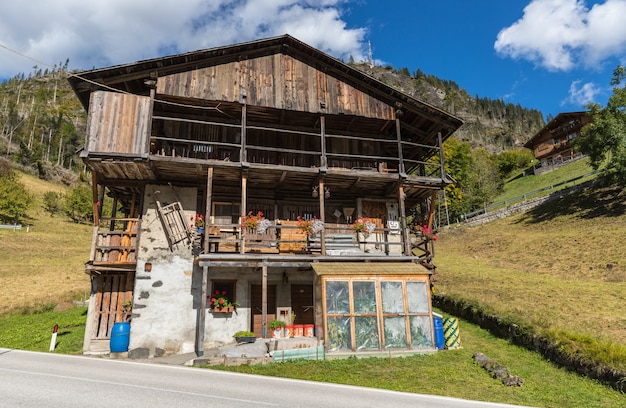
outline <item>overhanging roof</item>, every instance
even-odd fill
[[[384,262],[368,263],[341,262],[329,262],[325,263],[312,263],[311,265],[317,275],[323,276],[334,275],[338,276],[341,275],[430,275],[431,273],[428,269],[421,265],[414,263]]]
[[[377,98],[393,106],[402,105],[405,115],[403,122],[413,126],[417,126],[434,135],[440,130],[444,141],[464,123],[461,119],[435,106],[414,98],[395,88],[382,82],[347,64],[288,35],[265,39],[140,61],[133,63],[75,73],[69,76],[68,80],[82,104],[88,111],[91,92],[98,89],[118,90],[139,95],[149,95],[150,87],[144,82],[155,74],[162,76],[174,73],[184,72],[206,66],[251,58],[274,53],[285,53],[306,61],[323,71],[342,79],[358,88],[375,94]]]

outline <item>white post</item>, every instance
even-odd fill
[[[56,341],[58,329],[58,325],[55,325],[53,329],[53,331],[49,349],[49,351],[54,351],[54,349],[56,345]]]

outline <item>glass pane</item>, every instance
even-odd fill
[[[407,288],[407,297],[409,313],[428,313],[428,300],[426,286],[426,282],[409,281],[408,280],[406,284]]]
[[[396,282],[382,281],[381,284],[381,289],[383,308],[383,313],[404,313],[404,303],[402,289],[402,282]]]
[[[372,314],[376,313],[376,305],[375,282],[354,282],[353,285],[354,307],[354,314]]]
[[[350,317],[327,317],[327,333],[329,345],[329,351],[346,350],[351,350],[351,345],[352,341],[351,338],[350,321],[351,321]]]
[[[433,347],[431,331],[430,318],[427,316],[411,316],[410,319],[411,341],[411,346],[413,349],[422,348],[431,348]]]
[[[384,328],[385,348],[406,348],[407,346],[405,324],[405,317],[384,317]]]
[[[326,308],[328,314],[348,314],[350,309],[349,306],[349,300],[348,281],[326,281]]]
[[[355,317],[355,328],[356,346],[357,350],[377,350],[379,346],[378,330],[377,321],[375,316],[366,316],[362,317]]]

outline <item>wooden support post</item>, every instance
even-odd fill
[[[438,139],[438,143],[440,162],[440,171],[442,180],[446,178],[445,168],[444,163],[444,152],[442,146],[442,136],[440,130],[437,134]]]
[[[431,200],[429,209],[428,228],[432,230],[433,220],[434,218],[435,206],[437,195],[437,191],[434,191],[431,196]]]
[[[263,265],[262,268],[262,337],[265,338],[267,333],[267,284],[268,270],[266,265]]]
[[[319,193],[318,198],[319,196],[320,216],[322,221],[324,221],[325,209],[325,198],[324,181],[322,177],[319,181]],[[321,232],[321,236],[320,240],[321,246],[321,256],[326,255],[326,250],[325,239],[326,233],[324,227]]]
[[[197,314],[196,335],[196,339],[195,352],[198,357],[202,357],[204,354],[204,339],[206,315],[207,295],[208,273],[208,266],[202,266],[202,281],[200,291],[200,306]]]
[[[396,130],[398,149],[398,158],[399,162],[398,169],[399,174],[405,174],[405,168],[403,158],[403,149],[401,135],[401,126],[399,117],[401,113],[400,109],[395,111],[396,119]]]
[[[97,176],[95,171],[92,171],[92,192],[93,210],[93,214],[94,226],[98,226],[99,224],[98,200],[98,189]]]
[[[115,230],[115,219],[117,216],[118,197],[114,197],[113,200],[112,212],[111,217],[112,218],[110,222],[109,229],[111,231]],[[131,217],[130,215],[127,217]]]
[[[403,239],[404,247],[404,256],[410,256],[412,255],[411,251],[411,247],[409,237],[409,232],[407,227],[406,216],[405,199],[404,188],[401,183],[398,190],[399,196],[399,206],[401,223],[401,227]]]
[[[148,114],[148,118],[146,122],[148,125],[146,127],[144,136],[145,140],[144,150],[141,154],[142,157],[147,158],[150,153],[150,139],[152,131],[152,125],[153,121],[152,119],[154,111],[154,103],[155,99],[158,76],[158,72],[150,72],[150,79],[145,80],[144,82],[150,89],[150,102]]]
[[[320,121],[320,129],[321,145],[321,149],[320,166],[322,169],[326,169],[328,165],[327,162],[326,150],[325,127],[325,116],[321,114]],[[323,219],[323,214],[322,217]]]
[[[210,250],[209,233],[209,227],[213,225],[208,222],[211,220],[212,212],[212,195],[213,173],[213,168],[209,167],[207,171],[206,201],[205,214],[205,228],[204,253],[208,254]]]
[[[241,194],[241,201],[240,206],[242,215],[247,214],[247,172],[242,172],[242,176],[241,183],[242,181]],[[240,227],[241,231],[240,238],[240,254],[245,254],[245,237],[246,231],[244,227]],[[244,220],[240,220],[240,224],[241,222]]]
[[[432,231],[433,231],[433,223],[435,207],[436,200],[437,196],[437,192],[433,192],[431,196],[431,200],[429,210],[428,228]],[[426,245],[427,251],[428,249],[430,253],[433,257],[434,255],[434,243],[433,241],[429,241]],[[427,247],[430,246],[430,248]]]
[[[100,188],[99,194],[98,195],[98,199],[99,205],[97,206],[98,210],[98,218],[99,220],[102,216],[102,212],[104,204],[103,201],[104,201],[105,189],[106,191],[105,185],[101,185]]]
[[[241,128],[241,142],[240,163],[247,163],[246,134],[247,126],[246,122],[247,118],[247,106],[244,98],[244,104],[242,105]]]

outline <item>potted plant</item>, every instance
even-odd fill
[[[376,229],[376,225],[368,219],[361,216],[359,216],[355,222],[351,226],[352,230],[356,233],[363,233],[366,238]]]
[[[246,215],[242,217],[242,227],[248,231],[257,230],[260,221],[264,220],[264,215],[260,210],[256,215],[251,211]]]
[[[123,321],[130,321],[132,310],[132,301],[129,300],[122,303],[123,313]]]
[[[308,237],[312,237],[318,234],[322,230],[324,226],[324,222],[314,217],[310,219],[305,219],[298,215],[297,220],[298,224],[298,228],[305,233]]]
[[[254,333],[250,331],[237,331],[233,336],[235,339],[237,343],[253,343],[256,341],[256,337]]]
[[[275,320],[270,321],[268,325],[269,328],[272,332],[272,338],[278,338],[282,337],[284,328],[286,324],[283,320],[273,319]]]
[[[204,216],[200,214],[196,214],[196,216],[191,218],[192,222],[193,222],[192,227],[194,227],[195,226],[198,233],[203,233],[205,225],[206,225],[204,218]]]
[[[233,312],[237,306],[240,305],[236,302],[232,302],[229,298],[226,291],[222,291],[216,290],[214,294],[207,297],[209,303],[209,307],[215,312]]]

